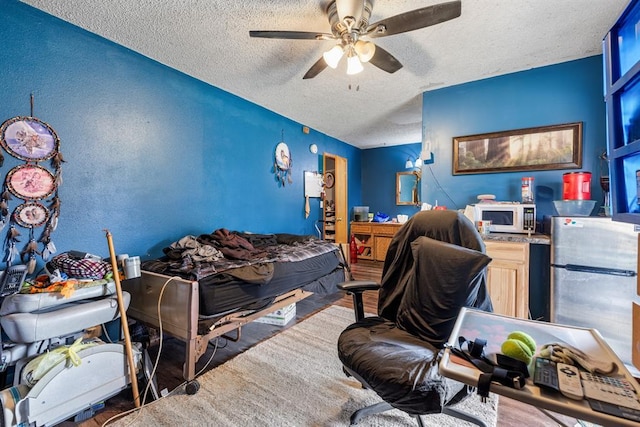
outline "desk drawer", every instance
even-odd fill
[[[367,223],[361,224],[352,223],[351,226],[351,232],[354,233],[371,233],[372,230],[371,225]]]
[[[495,260],[514,261],[525,263],[528,262],[529,252],[528,254],[529,247],[528,243],[512,242],[501,242],[485,241],[486,250],[486,254]]]
[[[378,225],[374,226],[375,234],[378,235],[393,235],[399,230],[400,226],[398,223],[398,225],[384,224],[380,224],[382,225]]]

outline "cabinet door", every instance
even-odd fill
[[[632,362],[634,366],[638,369],[640,369],[640,305],[634,301],[632,304]]]
[[[376,261],[385,261],[386,254],[393,237],[391,236],[375,236],[375,248],[374,252]]]
[[[528,282],[529,247],[527,243],[495,242],[486,242],[487,253],[492,259],[487,269],[487,279],[488,289],[494,308],[494,312],[514,317],[528,318],[529,295]]]

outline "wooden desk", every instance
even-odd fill
[[[359,253],[358,258],[363,259],[379,261],[384,261],[389,246],[394,235],[400,228],[403,224],[387,222],[386,223],[364,222],[351,222],[351,233],[355,236],[359,249],[362,248],[362,253]]]
[[[544,345],[550,343],[565,343],[581,350],[594,359],[612,361],[617,367],[617,376],[625,377],[636,388],[636,394],[640,394],[640,387],[628,370],[596,330],[521,319],[470,309],[462,308],[449,340],[448,345],[457,347],[459,335],[471,340],[478,338],[487,339],[486,353],[495,353],[500,351],[500,346],[510,332],[517,330],[526,332],[535,339],[539,349]],[[558,392],[546,390],[534,385],[530,377],[525,387],[519,390],[496,383],[491,384],[490,391],[534,406],[605,426],[638,426],[637,422],[592,410],[587,401],[568,399]],[[481,372],[468,364],[458,363],[447,348],[439,364],[439,372],[444,376],[476,387]]]

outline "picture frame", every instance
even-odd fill
[[[40,161],[47,160],[53,157],[57,152],[59,144],[59,139],[53,128],[46,123],[34,117],[29,117],[19,116],[6,120],[0,127],[0,145],[11,155],[19,159],[27,161]]]
[[[46,169],[38,165],[30,164],[25,164],[14,167],[10,170],[6,178],[6,185],[9,191],[17,197],[26,200],[40,200],[48,197],[55,191],[55,177]]]
[[[544,170],[571,169],[580,169],[582,165],[582,121],[564,124],[536,127],[458,137],[453,137],[453,175]]]
[[[335,182],[335,178],[332,172],[326,172],[324,178],[325,187],[329,189],[334,187]]]
[[[27,228],[33,228],[41,226],[48,221],[50,215],[48,209],[40,203],[36,202],[29,202],[19,205],[14,212],[14,220],[21,226]]]

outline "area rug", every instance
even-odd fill
[[[353,310],[335,306],[331,306],[241,354],[231,360],[199,377],[200,389],[196,395],[187,395],[181,390],[117,421],[114,426],[260,426],[271,427],[348,426],[351,414],[358,409],[381,401],[373,391],[362,389],[358,382],[344,375],[337,353],[337,340],[341,331],[354,321]],[[488,402],[482,404],[476,394],[455,406],[461,410],[476,415],[491,427],[496,425],[498,397],[492,395]],[[360,421],[358,427],[417,426],[415,419],[398,410],[394,410],[370,416]],[[428,426],[456,426],[471,425],[461,420],[440,414],[423,417]]]

